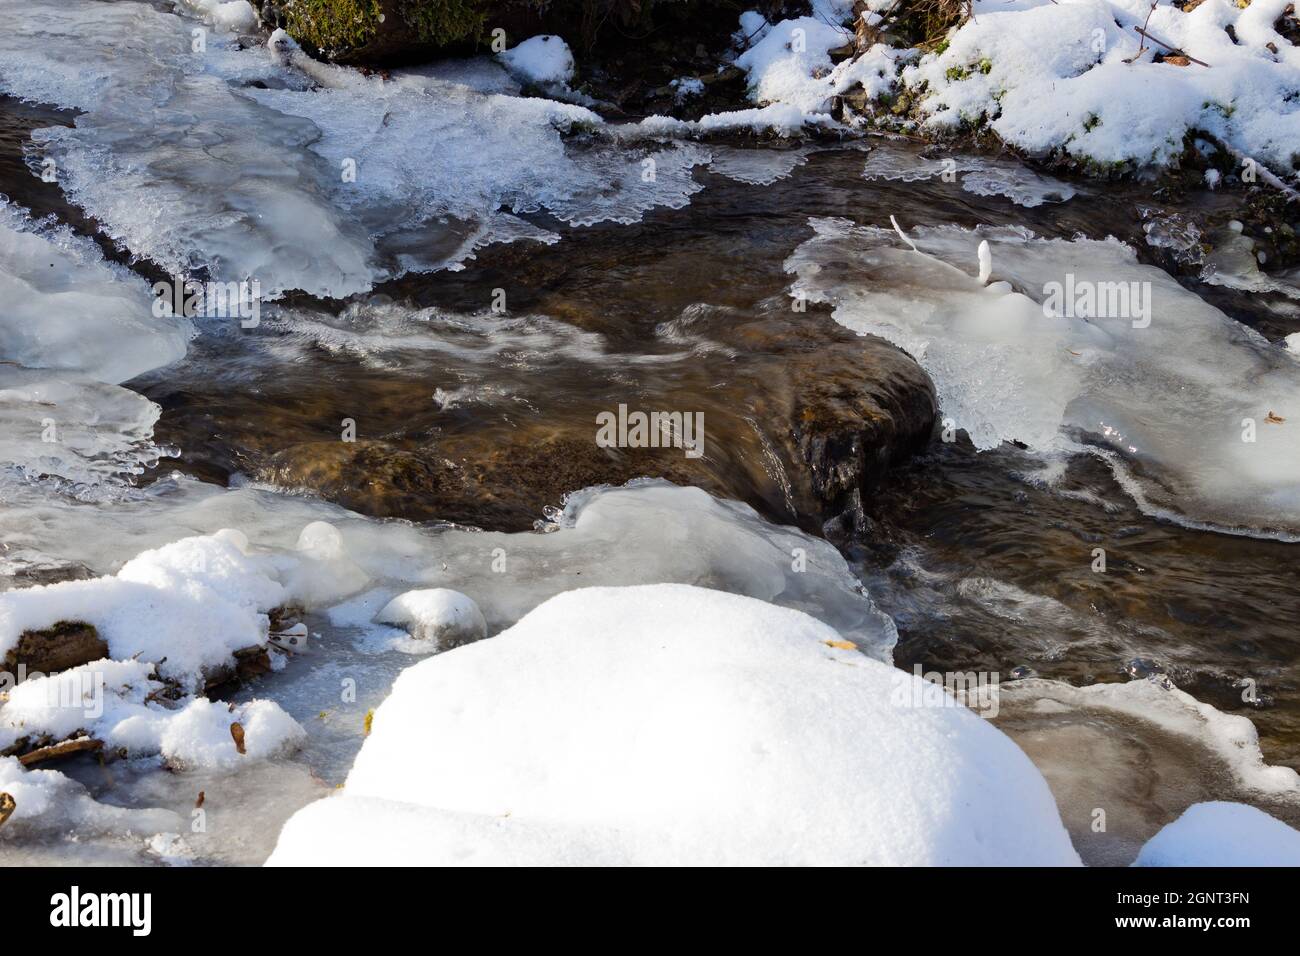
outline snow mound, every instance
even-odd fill
[[[1001,0],[975,0],[974,17],[950,35],[945,48],[902,70],[902,83],[920,94],[926,125],[937,132],[984,124],[1008,143],[1037,156],[1055,150],[1102,167],[1129,162],[1141,167],[1166,164],[1182,151],[1185,132],[1203,130],[1284,175],[1290,175],[1300,133],[1300,104],[1294,94],[1300,83],[1300,49],[1272,28],[1290,0],[1261,0],[1239,5],[1223,0],[1206,0],[1187,13],[1165,1],[1155,7],[1143,0],[1024,0],[1009,10]],[[1161,47],[1148,41],[1140,57],[1141,36],[1134,29],[1144,24],[1151,35],[1209,64],[1180,66],[1153,60]]]
[[[80,730],[103,742],[110,752],[123,752],[130,758],[160,756],[174,770],[231,769],[253,761],[273,758],[296,748],[305,737],[305,731],[273,701],[255,700],[235,705],[189,697],[169,707],[154,696],[165,686],[153,677],[153,665],[137,661],[102,660],[50,676],[34,677],[16,685],[0,708],[0,751],[25,738],[65,739]],[[243,730],[241,753],[231,729],[237,722]]]
[[[909,233],[915,252],[890,228],[860,227],[844,220],[814,219],[815,234],[787,260],[786,269],[797,276],[791,294],[833,305],[835,320],[858,333],[879,335],[912,354],[935,381],[943,417],[967,433],[978,450],[1016,439],[1043,453],[1089,450],[1105,459],[1142,510],[1194,525],[1285,538],[1300,535],[1300,432],[1286,422],[1300,420],[1300,368],[1283,351],[1185,289],[1161,270],[1138,263],[1134,251],[1116,240],[1044,240],[1020,228],[925,227]],[[979,243],[988,242],[994,283],[986,287],[975,276]]]
[[[235,651],[267,643],[267,611],[283,603],[287,595],[268,560],[244,553],[237,532],[228,532],[188,538],[143,553],[125,564],[116,575],[9,591],[0,595],[0,656],[15,646],[24,631],[45,629],[63,620],[91,623],[106,642],[114,660],[137,659],[156,664],[161,675],[198,687],[205,671],[227,665]]]
[[[752,44],[734,60],[735,65],[746,72],[749,99],[760,105],[780,104],[812,119],[829,113],[835,96],[857,88],[864,90],[869,98],[879,97],[894,88],[900,65],[912,58],[914,52],[877,45],[859,57],[835,64],[829,51],[853,43],[853,29],[837,25],[844,21],[849,11],[818,9],[815,15],[767,23],[753,11],[742,14],[739,38]]]
[[[1225,802],[1206,802],[1192,805],[1178,819],[1164,827],[1144,845],[1134,865],[1146,867],[1170,867],[1193,866],[1216,867],[1269,866],[1300,866],[1300,832],[1262,811],[1245,804]]]
[[[530,862],[677,864],[1078,865],[1042,776],[1008,738],[965,708],[914,704],[921,679],[861,655],[830,628],[801,613],[703,588],[663,586],[581,589],[551,599],[501,635],[426,660],[404,672],[379,710],[341,796],[299,812],[283,830],[271,864]]]
[[[500,60],[511,74],[521,81],[542,87],[551,86],[567,87],[575,72],[575,61],[571,50],[562,38],[552,35],[540,35],[529,38],[499,55]]]
[[[487,636],[487,625],[482,613],[474,601],[462,593],[448,589],[439,588],[408,591],[391,600],[375,618],[379,622],[406,626],[414,639],[430,641],[443,650],[482,639]]]

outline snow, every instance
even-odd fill
[[[255,28],[258,22],[257,14],[249,0],[192,0],[179,0],[182,4],[220,29],[230,32],[250,31]]]
[[[791,293],[833,305],[835,320],[858,333],[880,335],[912,354],[935,381],[943,417],[965,430],[978,450],[1016,439],[1046,456],[1087,450],[1104,458],[1142,510],[1198,526],[1291,539],[1300,533],[1300,432],[1268,418],[1300,419],[1300,368],[1281,351],[1181,286],[1160,269],[1138,263],[1133,250],[1115,240],[1044,240],[1021,228],[924,227],[908,232],[920,251],[909,250],[891,229],[857,226],[843,220],[814,219],[815,235],[792,254],[786,269],[797,276]],[[975,277],[979,242],[989,242],[994,283],[984,288]],[[1080,303],[1081,290],[1094,290],[1094,306],[1071,316],[1062,299]],[[1105,290],[1128,292],[1128,307],[1118,298],[1099,308]]]
[[[1243,9],[1226,0],[1206,0],[1187,13],[1164,1],[1150,15],[1149,33],[1211,65],[1154,63],[1152,43],[1134,63],[1141,39],[1134,29],[1145,22],[1151,5],[1143,0],[1026,0],[1009,9],[999,0],[976,0],[973,18],[950,35],[947,47],[901,70],[901,83],[920,94],[926,127],[933,132],[955,131],[964,125],[987,126],[1007,143],[1038,156],[1057,149],[1070,157],[1102,165],[1130,162],[1140,167],[1165,164],[1181,152],[1185,131],[1204,130],[1284,175],[1290,174],[1291,160],[1300,139],[1300,106],[1293,94],[1300,81],[1300,50],[1272,29],[1288,0],[1256,0]],[[1235,28],[1235,44],[1226,28]]]
[[[384,607],[375,618],[377,622],[407,626],[414,639],[432,642],[444,650],[484,638],[487,634],[487,625],[482,613],[473,600],[462,593],[444,588],[411,590],[397,596]]]
[[[1134,865],[1146,867],[1202,866],[1207,867],[1300,866],[1300,832],[1262,811],[1245,804],[1215,801],[1195,804],[1187,809],[1178,819],[1164,827],[1144,845]]]
[[[671,81],[669,85],[674,91],[674,98],[677,103],[683,103],[689,99],[703,95],[705,91],[705,85],[699,77],[680,77]]]
[[[551,86],[566,87],[575,76],[575,61],[571,50],[562,38],[552,35],[538,35],[525,40],[514,47],[499,54],[499,59],[511,74],[521,81],[541,87]]]
[[[16,757],[0,756],[0,792],[11,794],[16,804],[13,815],[0,831],[0,844],[9,843],[35,832],[74,829],[82,835],[106,834],[111,835],[134,829],[138,832],[159,831],[179,827],[182,821],[177,814],[161,809],[134,810],[96,802],[81,784],[56,771],[46,770],[26,770]]]
[[[921,680],[845,647],[838,632],[799,612],[701,588],[661,585],[629,588],[587,588],[554,597],[499,636],[429,658],[404,672],[379,710],[341,795],[296,814],[283,829],[270,865],[514,863],[984,865],[1078,865],[1043,778],[1005,736],[964,708],[909,703]]]
[[[0,595],[0,655],[15,647],[23,631],[47,628],[62,620],[92,623],[116,660],[138,659],[157,665],[160,673],[193,687],[200,684],[204,673],[228,664],[234,651],[267,643],[267,611],[283,603],[287,596],[266,560],[245,553],[231,534],[190,537],[141,554],[126,563],[116,575],[8,591]]]
[[[878,45],[860,57],[835,64],[829,51],[853,41],[853,30],[834,25],[842,18],[823,15],[783,20],[759,30],[748,48],[735,59],[735,65],[747,72],[748,98],[760,105],[783,105],[804,115],[811,121],[830,112],[833,96],[861,87],[873,98],[888,92],[894,87],[899,66],[913,57],[914,51],[892,49]],[[751,34],[754,22],[751,13],[741,17],[741,34]]]
[[[50,676],[33,677],[16,684],[0,708],[0,750],[25,737],[63,739],[82,729],[113,752],[132,758],[160,756],[171,770],[232,769],[246,762],[274,758],[294,749],[306,735],[302,728],[273,701],[255,700],[236,705],[188,697],[170,707],[149,696],[164,689],[164,685],[153,677],[153,665],[135,660],[101,660]],[[237,721],[244,729],[245,754],[239,753],[230,728]]]

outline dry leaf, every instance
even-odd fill
[[[235,743],[238,753],[242,755],[246,754],[244,741],[245,737],[244,733],[244,729],[240,723],[236,722],[231,724],[230,729],[231,735]]]
[[[3,827],[16,808],[16,802],[12,796],[6,792],[0,792],[0,827]]]
[[[1184,67],[1190,65],[1190,61],[1188,57],[1184,55],[1170,54],[1162,58],[1163,63]]]
[[[364,723],[364,732],[365,736],[369,736],[371,732],[375,710],[371,709],[366,712]]]
[[[842,640],[828,640],[823,642],[830,647],[847,650],[856,650],[856,645],[851,642]]]
[[[1283,424],[1286,420],[1284,417],[1278,416],[1270,410],[1264,421],[1270,424]]]
[[[204,804],[205,800],[205,791],[199,791],[195,804],[195,808],[202,808]]]

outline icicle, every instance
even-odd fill
[[[919,252],[917,247],[903,231],[892,214],[890,216],[891,223],[898,236],[915,252]]]
[[[981,285],[986,285],[990,279],[992,270],[991,250],[987,240],[981,240],[977,252],[979,264],[979,271],[978,280]]]

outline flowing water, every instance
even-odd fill
[[[1081,686],[1165,673],[1181,689],[1220,710],[1249,715],[1268,763],[1300,767],[1300,573],[1293,543],[1273,537],[1194,528],[1200,517],[1143,506],[1106,456],[997,443],[978,452],[963,432],[945,441],[941,423],[922,452],[881,476],[874,474],[853,521],[836,523],[791,432],[814,393],[849,394],[874,375],[887,394],[889,382],[918,381],[914,364],[892,344],[859,338],[815,298],[806,307],[792,299],[793,256],[816,236],[813,219],[888,227],[892,216],[911,234],[924,227],[1022,227],[1050,240],[1117,237],[1144,263],[1169,266],[1167,251],[1147,243],[1150,185],[1074,182],[1069,201],[1022,206],[1001,195],[978,195],[942,178],[865,178],[865,157],[894,151],[912,169],[925,164],[911,145],[713,146],[712,167],[700,164],[690,174],[698,188],[683,207],[649,209],[637,222],[574,226],[542,207],[520,216],[538,232],[560,237],[482,247],[457,271],[407,272],[343,300],[296,293],[265,305],[257,328],[241,328],[236,320],[202,318],[184,359],[124,383],[162,408],[152,433],[163,457],[133,477],[124,507],[141,516],[173,497],[199,501],[78,552],[76,520],[53,506],[25,541],[50,560],[20,561],[5,585],[111,570],[139,549],[224,519],[274,512],[264,496],[221,505],[203,517],[204,488],[241,488],[286,503],[270,539],[289,539],[316,512],[315,495],[369,516],[526,533],[570,492],[645,476],[693,485],[752,506],[765,520],[820,535],[825,530],[899,632],[892,658],[903,668],[991,672],[1005,681],[1030,673]],[[377,636],[345,613],[311,613],[316,649],[237,692],[281,701],[310,730],[308,748],[294,760],[256,774],[178,779],[133,768],[101,769],[88,761],[69,769],[102,803],[158,808],[183,816],[199,789],[217,809],[214,836],[189,839],[200,859],[257,863],[292,809],[341,781],[361,738],[360,716],[413,659],[386,631]],[[77,114],[11,99],[0,100],[0,191],[38,217],[52,215],[81,235],[94,236],[96,225],[31,168],[31,130],[72,127]],[[703,413],[706,422],[703,456],[687,457],[681,450],[598,450],[593,440],[597,414],[622,405]],[[1183,286],[1272,341],[1300,328],[1300,316],[1283,293],[1260,296],[1182,278]],[[1172,777],[1205,755],[1139,724],[1104,732],[1093,758],[1112,760],[1117,774],[1139,746]],[[1011,707],[1004,724],[1044,766],[1064,805],[1070,784],[1061,768],[1079,765],[1042,723]],[[1160,202],[1161,221],[1228,202],[1214,193]],[[632,565],[688,559],[689,537],[624,558]],[[24,860],[75,860],[80,850],[54,838],[24,847]],[[154,281],[166,272],[98,239],[110,257]],[[819,265],[821,276],[859,271],[864,283],[882,281],[845,257]],[[342,710],[330,704],[341,678],[357,679],[361,698]],[[521,596],[494,616],[506,624],[552,586]],[[1124,838],[1129,848],[1165,820],[1153,811]],[[110,844],[104,859],[138,861],[133,844]],[[11,488],[7,509],[31,505],[32,490]],[[1122,863],[1126,849],[1093,852],[1093,859]],[[1003,380],[1007,403],[1034,405]],[[260,488],[306,489],[303,496],[271,495]],[[583,556],[589,578],[599,572],[599,556]],[[1133,801],[1176,812],[1149,794]],[[1095,571],[1096,549],[1105,549],[1105,572]],[[350,421],[357,442],[339,442]]]

